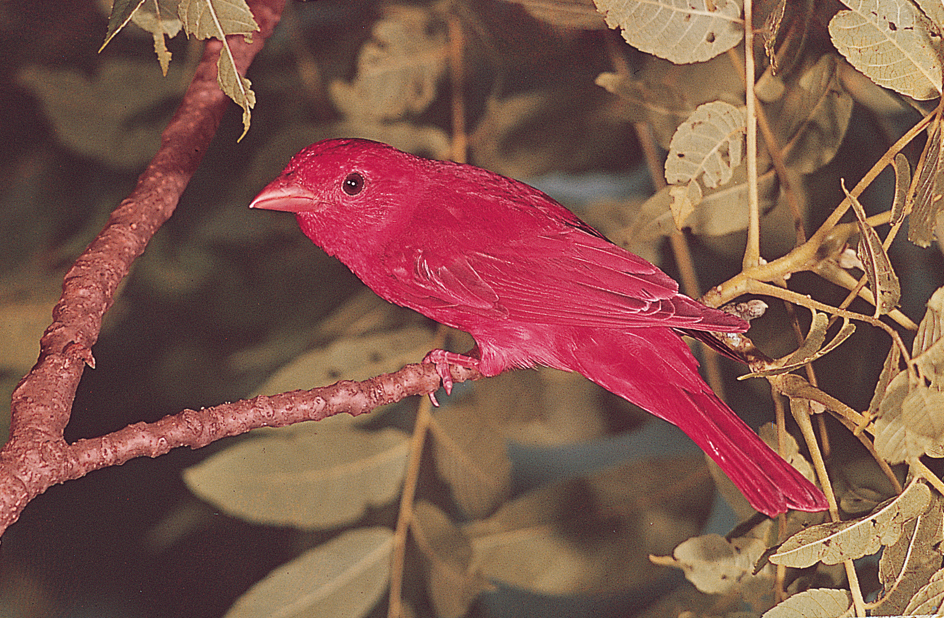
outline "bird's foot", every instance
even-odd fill
[[[447,394],[450,395],[454,384],[451,373],[450,366],[455,365],[471,369],[477,369],[479,365],[479,360],[471,356],[447,351],[440,349],[434,349],[427,354],[421,362],[425,364],[433,364]],[[429,393],[430,402],[436,407],[440,407],[434,393]]]

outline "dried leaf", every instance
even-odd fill
[[[476,407],[469,405],[453,405],[440,410],[434,417],[430,428],[434,446],[436,468],[440,476],[451,488],[453,497],[464,514],[471,518],[478,519],[489,515],[510,494],[512,464],[507,452],[505,439],[494,426],[486,422]]]
[[[931,492],[924,483],[913,481],[899,496],[886,502],[870,515],[855,520],[822,524],[797,533],[782,544],[776,553],[769,557],[771,562],[795,568],[806,568],[818,562],[826,564],[837,564],[844,560],[855,559],[874,554],[883,546],[894,544],[899,539],[906,524],[925,512],[930,504]]]
[[[898,542],[885,548],[879,562],[879,578],[883,587],[884,594],[890,594],[870,613],[877,616],[902,615],[906,606],[920,587],[924,586],[935,572],[940,569],[944,558],[938,548],[944,537],[944,511],[944,497],[934,494],[930,508],[915,520],[907,523]]]
[[[243,441],[210,457],[185,471],[184,480],[195,494],[232,515],[252,522],[274,525],[287,525],[310,529],[332,528],[356,521],[369,507],[389,504],[399,493],[404,476],[410,441],[404,432],[390,428],[375,432],[368,432],[348,427],[323,433],[298,430],[286,433],[270,432]]]
[[[847,319],[843,318],[843,324],[836,336],[825,346],[823,346],[829,321],[827,314],[818,313],[814,310],[809,332],[803,344],[793,353],[787,357],[776,361],[776,367],[744,375],[738,377],[739,380],[776,375],[787,373],[821,358],[835,349],[855,332],[855,326]]]
[[[444,513],[434,505],[425,501],[420,501],[415,505],[411,528],[420,551],[426,560],[428,575],[427,588],[437,616],[441,618],[460,618],[466,615],[471,605],[481,592],[492,588],[472,562],[473,552],[469,540],[458,527],[454,525]]]
[[[522,6],[531,16],[558,27],[581,29],[603,29],[607,27],[603,18],[597,10],[592,0],[505,0]]]
[[[909,616],[940,616],[944,610],[944,570],[939,570],[930,579],[914,596],[901,614]]]
[[[764,107],[788,168],[799,174],[809,174],[819,169],[831,161],[842,143],[852,115],[853,99],[840,84],[838,62],[834,55],[825,54],[812,66],[805,70],[792,72],[783,83],[784,95],[766,103]]]
[[[610,28],[620,28],[624,38],[632,47],[678,64],[683,64],[706,61],[730,49],[739,43],[743,36],[743,21],[740,17],[740,6],[733,0],[660,0],[653,2],[626,0],[594,0],[599,11],[603,13]]]
[[[878,84],[919,100],[934,99],[941,94],[942,67],[939,55],[940,38],[929,20],[908,0],[842,0],[851,10],[838,12],[829,23],[829,31],[834,44],[853,66]]]
[[[301,618],[313,616],[320,618],[361,618],[370,612],[387,589],[389,579],[390,557],[393,546],[393,532],[387,528],[375,527],[348,531],[326,543],[306,552],[292,561],[277,568],[242,595],[226,614],[224,618]]]
[[[710,594],[734,594],[744,596],[743,587],[752,583],[769,588],[772,582],[769,570],[757,575],[753,574],[755,564],[766,550],[764,542],[756,538],[737,538],[729,540],[717,534],[709,534],[688,539],[675,548],[672,558],[667,559],[657,558],[657,564],[681,569],[687,578],[699,591]]]
[[[893,161],[893,166],[895,173],[895,194],[891,214],[890,226],[895,226],[904,219],[908,193],[911,185],[912,172],[910,163],[904,154],[898,152]]]
[[[916,183],[913,206],[909,221],[909,231],[908,240],[921,247],[928,247],[934,240],[937,221],[944,207],[944,156],[944,140],[942,140],[942,124],[939,119],[934,122],[925,148],[923,165]]]
[[[711,189],[725,185],[733,179],[734,169],[740,165],[744,151],[745,127],[745,114],[743,109],[720,101],[700,105],[695,111],[678,129],[673,137],[665,166],[666,181],[671,185],[670,192],[673,198],[672,210],[678,229],[682,229],[694,208],[702,201],[702,186]]]
[[[446,68],[446,36],[444,30],[436,27],[434,13],[426,8],[395,5],[390,5],[372,28],[372,38],[363,45],[358,56],[356,78],[350,82],[335,80],[330,84],[329,91],[333,103],[342,114],[357,122],[374,122],[397,119],[422,113],[436,97],[437,85]]]
[[[911,457],[926,455],[941,457],[944,443],[944,288],[939,288],[929,299],[925,316],[921,322],[913,343],[912,358],[915,375],[908,369],[898,372],[880,397],[877,389],[873,404],[878,400],[878,417],[875,422],[875,447],[880,456],[893,464],[902,462]]]
[[[848,615],[852,604],[851,594],[846,590],[828,589],[810,589],[792,596],[763,614],[762,618],[840,618]]]
[[[851,202],[860,234],[860,240],[857,250],[857,256],[862,263],[868,279],[870,288],[876,297],[874,318],[888,313],[898,305],[901,297],[900,283],[881,240],[873,228],[867,222],[867,216],[864,209],[858,201],[846,188],[844,183],[841,179],[842,189]]]

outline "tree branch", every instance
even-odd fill
[[[217,130],[228,101],[217,84],[217,61],[223,43],[209,40],[192,81],[178,109],[162,135],[161,146],[130,195],[114,210],[105,226],[65,275],[62,296],[53,311],[53,320],[40,341],[40,359],[12,393],[10,438],[0,453],[0,533],[16,520],[25,505],[52,485],[79,476],[104,465],[112,465],[147,452],[155,452],[152,440],[161,440],[147,428],[159,425],[169,432],[178,426],[175,440],[186,439],[195,413],[186,413],[148,425],[134,425],[105,437],[69,445],[62,438],[85,365],[95,367],[91,348],[98,339],[104,314],[112,305],[117,287],[160,226],[170,217]],[[241,35],[227,38],[241,75],[243,74],[278,22],[285,0],[255,0],[249,4],[261,29],[248,44]],[[210,422],[199,422],[196,426],[211,426]]]

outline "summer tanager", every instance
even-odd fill
[[[652,264],[614,244],[547,195],[527,185],[477,167],[421,158],[376,142],[354,139],[330,139],[313,144],[296,154],[282,173],[253,200],[250,207],[293,212],[303,232],[327,253],[337,257],[382,298],[472,335],[477,345],[467,356],[434,349],[423,361],[435,363],[447,392],[452,388],[449,363],[477,368],[486,377],[510,369],[541,365],[580,373],[595,383],[680,428],[720,466],[756,510],[772,516],[791,509],[818,511],[827,507],[823,493],[774,452],[716,396],[698,374],[697,363],[679,333],[744,332],[749,325],[733,315],[707,307],[679,293],[677,283]]]

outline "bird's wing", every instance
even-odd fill
[[[422,249],[401,246],[392,270],[402,286],[397,292],[398,299],[416,299],[406,303],[438,320],[453,324],[462,321],[453,317],[470,314],[489,319],[504,319],[550,325],[581,325],[618,328],[645,327],[655,325],[674,328],[735,332],[746,330],[747,324],[733,316],[706,307],[678,293],[677,283],[648,262],[580,228],[565,226],[521,241],[501,244],[476,243],[475,249],[458,252],[426,243]]]

